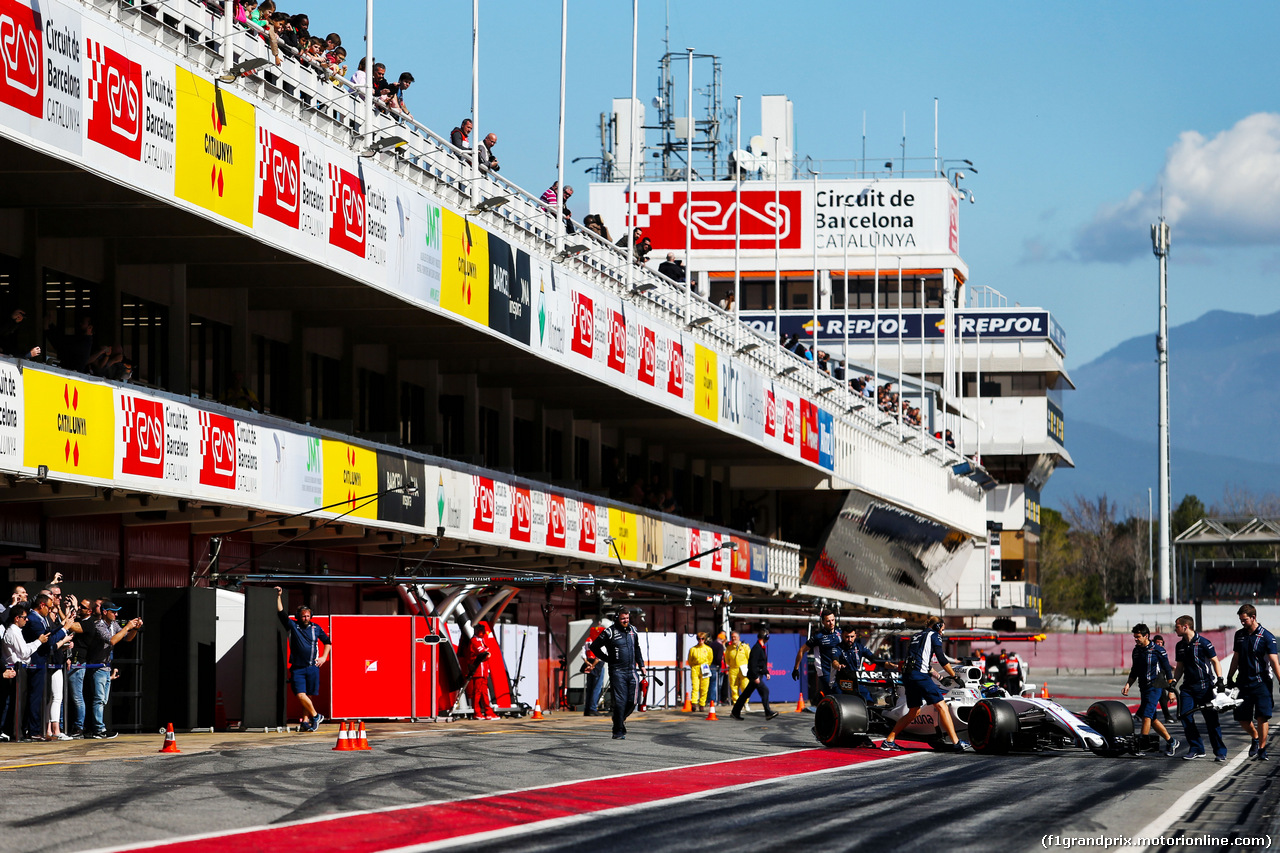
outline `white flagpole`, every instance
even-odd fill
[[[556,228],[555,252],[558,256],[564,249],[565,235],[563,212],[564,205],[561,196],[565,182],[565,125],[566,103],[565,95],[566,87],[567,21],[568,0],[562,0],[562,11],[560,57],[559,120],[557,165],[557,186],[561,189],[557,194],[557,205],[561,208],[555,212]]]
[[[479,0],[473,0],[473,51],[472,74],[472,118],[473,128],[470,140],[471,148],[471,179],[470,197],[473,205],[478,204],[480,200],[478,145],[481,131],[478,112],[479,96],[479,50],[478,43],[479,21]]]

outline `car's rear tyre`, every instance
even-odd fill
[[[870,718],[865,701],[858,695],[832,694],[823,698],[815,710],[815,733],[819,741],[829,747],[850,747],[860,745],[868,732]]]
[[[1012,705],[1003,699],[989,698],[982,700],[973,706],[967,723],[969,741],[977,752],[987,754],[1000,754],[1008,752],[1019,729],[1018,715]]]
[[[1117,700],[1104,700],[1093,703],[1086,712],[1086,720],[1089,726],[1099,733],[1108,742],[1105,748],[1092,750],[1098,755],[1106,757],[1117,757],[1127,750],[1116,742],[1121,738],[1132,738],[1135,731],[1133,716],[1128,706]]]

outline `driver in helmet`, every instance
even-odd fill
[[[896,744],[896,738],[911,722],[925,703],[934,705],[937,716],[957,752],[970,752],[974,750],[968,742],[960,739],[956,733],[944,692],[931,675],[931,664],[934,657],[952,679],[958,676],[943,651],[943,619],[932,615],[927,621],[925,629],[916,634],[910,642],[902,679],[906,695],[908,710],[895,724],[892,730],[881,744],[880,749],[899,752],[903,748]]]

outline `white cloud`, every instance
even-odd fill
[[[1091,221],[1077,233],[1074,248],[1078,258],[1090,261],[1127,261],[1150,253],[1149,225],[1157,221],[1161,207],[1161,188],[1164,193],[1164,213],[1173,230],[1172,245],[1175,253],[1180,246],[1280,245],[1280,113],[1255,113],[1208,140],[1196,131],[1185,131],[1167,153],[1165,167],[1151,186],[1131,192],[1124,201],[1102,206]]]

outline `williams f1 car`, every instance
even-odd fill
[[[979,667],[962,667],[957,678],[944,677],[941,682],[946,691],[947,706],[958,736],[969,741],[978,753],[997,754],[1012,750],[1033,751],[1084,748],[1104,757],[1155,751],[1160,744],[1157,735],[1136,735],[1133,714],[1124,702],[1109,700],[1094,702],[1084,714],[1073,712],[1048,699],[1011,695],[993,682],[980,683],[983,673]],[[843,671],[839,683],[842,692],[824,697],[816,708],[814,734],[827,747],[867,746],[872,736],[885,735],[907,711],[905,691],[896,673],[878,673],[858,680]],[[924,742],[937,749],[952,749],[934,705],[925,705],[901,734],[902,739]],[[858,695],[858,685],[868,689],[871,702]]]

